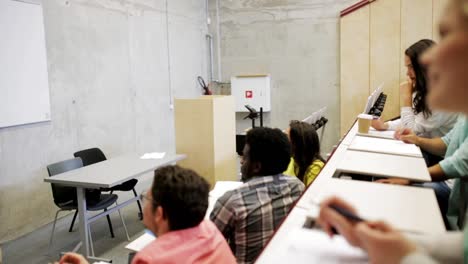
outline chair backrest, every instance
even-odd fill
[[[66,186],[62,186],[58,184],[51,184],[54,202],[58,207],[62,207],[66,203],[72,201],[76,201],[76,188]],[[52,177],[58,174],[83,167],[83,164],[81,158],[75,158],[71,159],[52,164],[47,166],[48,173],[50,177]]]
[[[91,149],[87,149],[79,151],[74,153],[74,157],[80,157],[83,163],[83,166],[86,166],[106,160],[106,157],[102,151],[98,148],[89,148]]]

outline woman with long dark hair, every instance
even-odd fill
[[[430,48],[435,45],[434,41],[427,39],[423,39],[410,46],[405,52],[405,65],[407,68],[407,73],[408,80],[400,85],[400,93],[401,118],[397,120],[384,123],[380,120],[374,120],[371,125],[378,130],[397,130],[403,128],[408,128],[412,130],[419,136],[429,138],[441,137],[447,134],[453,127],[456,122],[457,118],[456,114],[433,111],[429,108],[426,99],[428,93],[427,76],[427,68],[419,62],[422,54]]]
[[[291,161],[285,174],[292,176],[296,176],[307,186],[311,184],[324,166],[324,161],[320,154],[320,145],[319,138],[313,126],[305,122],[297,121],[291,121],[287,132],[291,143],[292,153]]]

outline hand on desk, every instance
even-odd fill
[[[391,179],[380,179],[375,182],[387,184],[402,185],[410,185],[411,182],[410,181],[405,179],[399,179],[395,178]]]
[[[403,258],[417,250],[416,246],[405,238],[401,233],[395,230],[387,224],[382,222],[373,222],[369,221],[356,223],[348,220],[334,210],[330,208],[330,205],[335,205],[345,209],[353,213],[357,213],[354,207],[337,197],[333,197],[321,203],[320,213],[317,222],[328,234],[333,235],[332,228],[336,230],[352,245],[361,248],[367,252],[369,256],[370,263],[400,263]]]
[[[375,119],[371,121],[371,126],[375,129],[379,131],[384,131],[388,129],[389,128],[388,124],[383,121],[380,119]]]
[[[66,253],[60,260],[59,264],[89,264],[89,263],[82,255],[74,253]]]
[[[404,129],[400,129],[396,130],[395,135],[394,134],[395,139],[400,140],[408,144],[412,144],[419,145],[419,138],[412,130],[407,128],[402,128]]]

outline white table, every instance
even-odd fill
[[[429,188],[421,188],[417,187],[393,185],[361,181],[337,179],[333,178],[323,185],[318,193],[306,193],[301,200],[301,208],[312,211],[311,215],[316,214],[316,203],[321,203],[324,199],[334,196],[340,197],[354,206],[362,218],[369,220],[383,220],[389,223],[397,229],[406,232],[428,234],[438,234],[446,232],[445,226],[438,206],[434,191]]]
[[[420,182],[429,182],[432,180],[428,170],[424,159],[419,157],[403,156],[379,153],[366,152],[347,150],[341,162],[337,165],[337,169],[344,172],[355,173],[364,175],[391,178],[400,178]]]
[[[139,197],[135,197],[108,210],[91,217],[88,216],[85,194],[85,189],[110,188],[147,173],[153,171],[159,167],[171,164],[186,158],[186,155],[170,155],[166,154],[164,158],[160,159],[140,159],[141,154],[129,154],[114,158],[60,174],[44,179],[45,182],[64,185],[65,186],[76,187],[77,191],[77,198],[79,214],[79,227],[82,253],[89,259],[98,259],[90,255],[90,250],[88,234],[88,225],[96,220],[109,214],[139,199]]]
[[[445,228],[433,189],[404,186],[389,185],[372,182],[368,182],[338,179],[333,177],[339,167],[350,166],[349,162],[354,162],[349,158],[354,154],[350,148],[358,137],[360,141],[379,142],[383,140],[391,140],[369,137],[361,137],[357,136],[358,128],[356,122],[342,140],[325,166],[315,180],[306,190],[262,252],[255,263],[279,263],[277,259],[287,259],[288,252],[284,253],[283,249],[290,247],[288,237],[301,229],[308,215],[314,216],[318,214],[318,207],[311,202],[319,202],[331,195],[336,195],[348,201],[356,207],[360,215],[370,220],[385,220],[403,231],[414,233],[436,234],[445,232]],[[380,163],[380,170],[385,172],[387,176],[395,175],[414,180],[428,180],[426,172],[427,168],[420,154],[414,155],[414,147],[401,144],[395,140],[395,142],[385,142],[394,147],[392,156],[379,149],[379,144],[371,145],[372,151],[359,151],[358,156],[367,160],[357,160],[358,166],[356,172],[361,173],[367,170],[378,173],[378,166],[369,167],[367,163],[385,156],[397,164]],[[397,146],[398,144],[402,145],[401,149]],[[411,175],[414,171],[417,175]]]

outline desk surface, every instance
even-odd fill
[[[425,163],[423,158],[407,156],[402,156],[378,153],[365,152],[348,150],[340,163],[338,164],[337,169],[342,171],[367,175],[374,176],[394,178],[401,178],[413,181],[426,182],[431,182],[431,177]]]
[[[422,157],[422,154],[420,148],[413,144],[407,144],[403,142],[398,140],[377,138],[371,137],[355,136],[348,148],[351,150],[362,151],[377,153],[391,154],[396,155],[405,156]]]
[[[337,179],[332,177],[338,168],[348,157],[349,146],[353,144],[357,131],[357,123],[355,123],[348,133],[344,137],[337,148],[313,183],[307,189],[276,232],[259,257],[256,263],[275,263],[278,257],[282,257],[282,249],[289,247],[287,237],[301,229],[307,215],[313,215],[318,213],[318,208],[311,201],[318,202],[331,195],[337,195],[353,204],[362,216],[368,219],[377,219],[384,220],[405,231],[437,234],[445,232],[444,224],[438,206],[434,191],[430,189],[414,187],[388,185],[376,183]],[[410,168],[420,171],[428,168],[422,163],[418,152],[418,158],[410,157],[404,158],[414,158],[412,166],[417,168]],[[389,170],[398,170],[397,174],[403,174],[408,168],[397,165],[393,168],[385,168]],[[363,152],[358,155],[375,155],[382,152],[377,144],[374,152]],[[367,137],[361,139],[365,141],[378,141],[382,139]],[[394,153],[395,158],[404,156]],[[423,174],[417,177],[426,178]]]
[[[60,184],[68,186],[90,188],[110,188],[127,181],[140,175],[154,170],[159,167],[171,164],[186,158],[186,155],[174,155],[166,154],[164,158],[160,159],[140,159],[141,154],[128,154],[126,155],[120,156],[87,166],[50,177],[44,179],[45,182]]]
[[[323,185],[319,193],[312,195],[308,193],[302,197],[302,208],[312,210],[314,216],[316,211],[314,203],[318,203],[331,196],[337,196],[347,201],[355,207],[362,218],[370,220],[383,220],[389,223],[396,228],[403,231],[430,234],[438,234],[446,232],[444,223],[438,207],[434,191],[429,188],[414,187],[384,184],[360,181],[337,179],[333,178]]]

